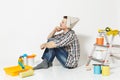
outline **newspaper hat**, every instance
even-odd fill
[[[67,23],[66,24],[68,28],[72,29],[76,24],[79,20],[79,18],[75,17],[67,16]]]

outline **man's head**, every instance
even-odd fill
[[[68,29],[72,29],[79,20],[78,18],[69,16],[63,16],[63,19],[61,23],[60,22],[60,27],[63,29],[70,28]]]

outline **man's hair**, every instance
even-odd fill
[[[64,19],[67,19],[67,16],[63,16]]]

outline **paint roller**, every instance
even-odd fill
[[[24,72],[19,73],[19,76],[22,78],[28,77],[33,75],[34,74],[34,70],[30,69],[31,70],[28,70]]]

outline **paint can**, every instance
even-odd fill
[[[34,54],[30,55],[27,56],[28,64],[29,66],[33,66],[34,64],[34,59],[36,55]]]
[[[103,65],[102,68],[102,75],[105,76],[109,76],[110,74],[110,69],[109,65]]]
[[[101,36],[101,37],[96,38],[96,44],[99,45],[104,45],[104,37]]]
[[[101,74],[101,64],[93,64],[94,66],[94,74]]]

